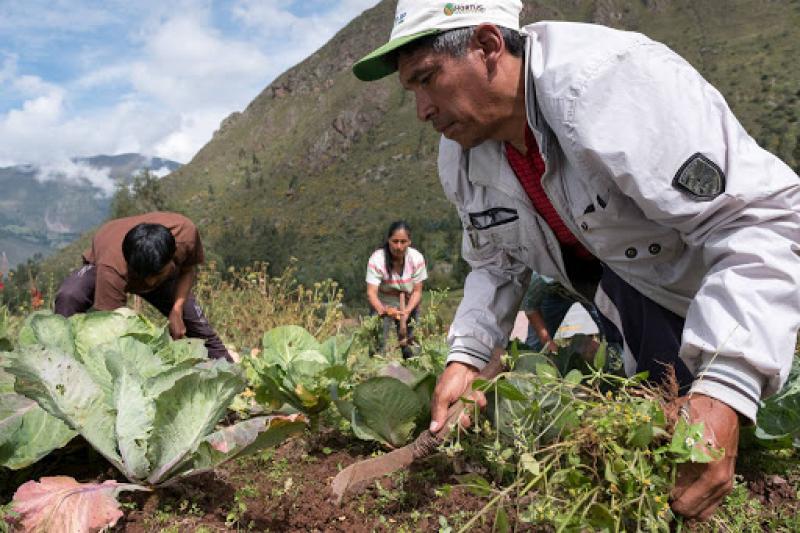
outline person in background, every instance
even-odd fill
[[[411,342],[413,338],[413,325],[408,324],[409,319],[416,320],[422,295],[423,283],[427,278],[427,272],[424,257],[419,251],[411,247],[411,230],[405,221],[400,220],[392,223],[389,227],[383,246],[375,251],[369,258],[366,276],[368,301],[374,312],[383,318],[383,333],[379,350],[384,351],[390,326],[394,323],[400,341],[403,358],[412,357]],[[403,329],[407,330],[403,336]]]
[[[528,333],[525,343],[532,349],[536,351],[545,351],[554,353],[558,351],[558,347],[553,339],[570,308],[576,303],[580,303],[600,330],[600,320],[593,305],[579,298],[560,284],[549,278],[532,272],[531,280],[522,302],[521,309],[529,320]],[[596,347],[598,343],[594,342],[591,346]]]
[[[199,233],[195,225],[183,215],[167,212],[152,212],[141,215],[112,220],[101,226],[93,238],[91,247],[82,254],[83,266],[70,274],[60,286],[55,299],[55,312],[65,317],[93,309],[102,311],[111,310],[127,306],[127,294],[139,295],[159,310],[168,319],[170,335],[175,340],[186,336],[203,339],[210,358],[232,360],[222,341],[211,326],[191,293],[196,267],[204,261],[204,252]]]

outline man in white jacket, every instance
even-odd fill
[[[779,159],[760,148],[739,124],[722,97],[696,70],[665,46],[639,34],[582,24],[544,21],[519,29],[520,0],[444,4],[419,0],[400,0],[390,41],[355,64],[354,73],[362,80],[378,79],[397,70],[401,84],[415,95],[418,117],[442,133],[438,168],[444,192],[456,207],[464,227],[463,254],[472,267],[449,337],[451,355],[434,394],[432,431],[442,423],[448,406],[465,392],[494,349],[505,346],[532,269],[556,280],[579,295],[593,297],[602,317],[606,337],[623,343],[626,372],[647,371],[657,381],[671,365],[687,397],[689,419],[705,423],[707,442],[725,449],[725,458],[708,465],[691,465],[681,472],[673,492],[673,511],[707,520],[732,488],[740,419],[754,421],[759,400],[776,392],[787,379],[800,320],[800,179]]]

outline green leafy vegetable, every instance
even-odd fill
[[[77,433],[59,419],[52,416],[45,411],[34,401],[16,393],[14,389],[14,376],[2,370],[4,356],[0,354],[0,466],[16,470],[26,467],[36,462],[54,450],[67,444]],[[7,336],[5,321],[5,312],[0,318],[0,351],[13,351],[13,344]]]
[[[388,377],[374,377],[356,386],[353,392],[353,414],[350,423],[363,434],[371,435],[374,439],[393,447],[398,447],[407,443],[412,436],[420,410],[424,407],[411,387],[394,378]]]
[[[266,333],[263,338],[263,352],[258,356],[246,359],[249,369],[248,373],[256,394],[256,401],[269,404],[276,409],[285,404],[312,417],[312,426],[318,414],[328,407],[331,401],[330,386],[347,378],[350,374],[346,362],[351,342],[340,337],[331,337],[321,344],[303,328],[298,326],[281,326]]]
[[[410,369],[396,364],[391,364],[381,370],[379,376],[371,378],[355,386],[349,399],[336,399],[336,406],[342,416],[348,420],[355,435],[360,439],[377,441],[391,448],[399,447],[409,442],[413,436],[428,424],[430,415],[429,407],[433,389],[435,385],[435,377],[428,373]]]
[[[16,391],[37,402],[46,411],[78,432],[131,481],[156,485],[215,465],[222,461],[253,450],[260,444],[266,445],[303,427],[303,421],[294,419],[286,424],[274,424],[264,417],[243,422],[226,430],[236,435],[235,444],[217,453],[209,452],[219,440],[216,427],[234,396],[244,389],[244,378],[237,367],[224,361],[208,360],[204,349],[193,341],[171,341],[163,328],[156,328],[143,317],[126,312],[77,315],[67,320],[52,314],[40,313],[30,318],[21,332],[20,348],[8,354],[4,366],[16,379]]]

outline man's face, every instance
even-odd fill
[[[405,89],[413,92],[416,100],[418,118],[422,121],[429,121],[436,130],[465,148],[471,148],[491,138],[496,124],[498,110],[490,91],[485,65],[479,52],[471,49],[464,56],[455,58],[443,53],[436,53],[430,48],[420,48],[410,53],[400,54],[398,60],[399,79]]]

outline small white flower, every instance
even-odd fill
[[[689,447],[691,447],[695,445],[695,439],[691,437],[687,437],[685,440],[685,444]]]

